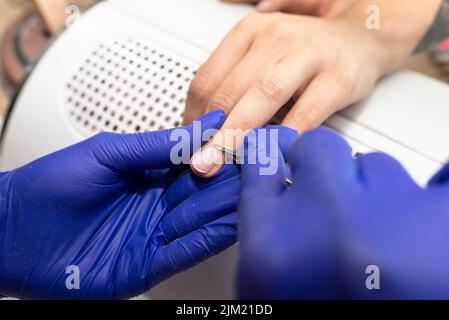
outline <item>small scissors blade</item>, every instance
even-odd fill
[[[224,154],[225,157],[228,156],[232,157],[233,161],[235,161],[236,164],[241,164],[241,159],[239,155],[235,152],[231,150],[224,147],[218,145],[214,145],[215,149]]]

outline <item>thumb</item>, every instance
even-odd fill
[[[139,171],[150,169],[154,169],[169,168],[181,164],[188,164],[191,155],[193,151],[201,147],[203,135],[206,131],[219,129],[222,125],[225,119],[225,115],[223,111],[218,110],[205,115],[192,123],[191,125],[184,127],[166,130],[135,134],[126,134],[102,133],[86,141],[89,150],[100,163],[118,172]]]
[[[257,10],[260,12],[271,12],[278,11],[282,10],[284,6],[286,1],[284,0],[262,0],[257,6]]]

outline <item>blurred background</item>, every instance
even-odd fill
[[[20,85],[27,71],[27,67],[31,65],[44,49],[49,39],[56,34],[63,28],[68,15],[72,14],[74,9],[79,8],[80,12],[86,9],[96,1],[93,0],[0,0],[0,112],[0,116],[4,114],[14,93]]]
[[[75,5],[80,8],[80,13],[95,2],[94,0],[0,0],[0,59],[1,63],[0,70],[0,115],[4,114],[12,97],[26,74],[26,68],[40,55],[48,40],[62,28],[67,17],[71,13],[66,9],[71,5]],[[446,71],[449,59],[449,41],[441,44],[431,52],[414,57],[407,63],[407,68],[415,70],[447,82],[449,82],[449,75]]]

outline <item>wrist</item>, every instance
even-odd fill
[[[336,18],[342,20],[347,21],[367,38],[371,43],[370,47],[375,54],[381,75],[384,75],[400,67],[414,52],[418,45],[430,28],[434,20],[443,0],[414,1],[406,0],[359,0],[358,2],[343,12]],[[373,19],[377,19],[378,23],[373,23]]]

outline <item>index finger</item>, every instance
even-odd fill
[[[232,111],[217,135],[201,150],[195,153],[191,161],[191,166],[193,171],[200,176],[207,177],[213,176],[220,170],[223,165],[224,160],[223,155],[215,146],[235,152],[241,145],[246,134],[250,129],[260,127],[266,124],[276,113],[294,94],[298,88],[312,77],[317,67],[312,63],[306,63],[308,60],[313,61],[312,59],[300,60],[296,58],[285,58],[263,77],[254,84],[253,86],[236,105]]]
[[[189,124],[194,120],[203,114],[208,104],[210,99],[223,80],[237,63],[241,60],[250,47],[253,39],[253,33],[249,23],[244,23],[247,19],[237,24],[225,37],[206,62],[201,66],[191,84],[186,101],[186,109],[184,117],[184,124]]]

